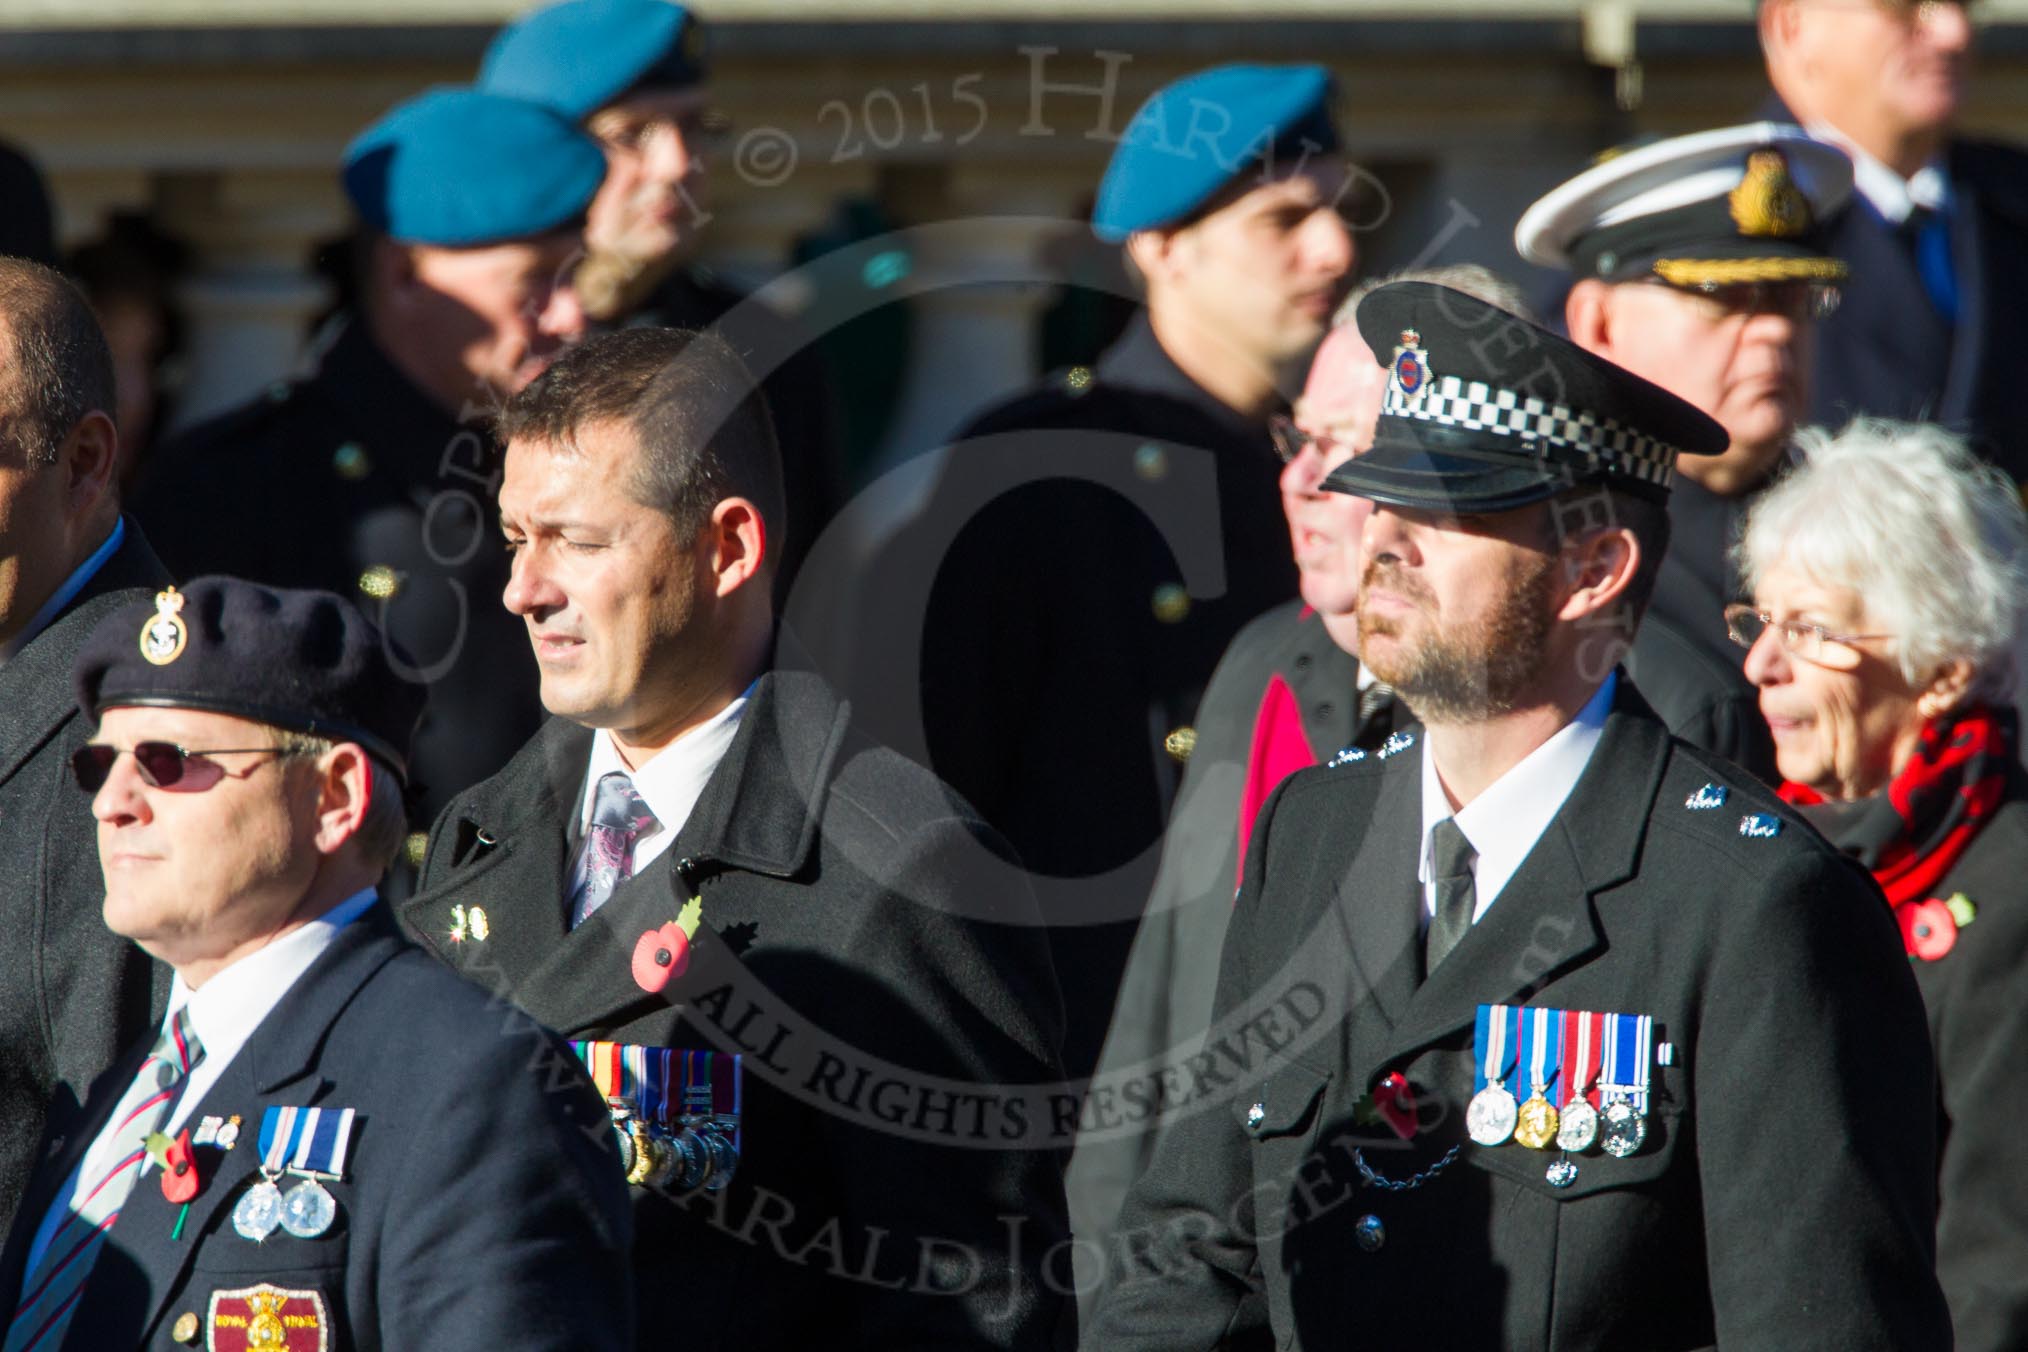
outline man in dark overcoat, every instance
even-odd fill
[[[764,402],[736,355],[712,335],[640,327],[588,339],[508,407],[501,522],[515,563],[504,603],[525,621],[551,722],[500,773],[457,798],[438,819],[405,924],[446,961],[572,1039],[611,1047],[623,1067],[668,1049],[742,1058],[738,1169],[722,1189],[639,1181],[636,1259],[644,1347],[732,1348],[814,1346],[1046,1347],[1066,1303],[1042,1266],[1066,1233],[1060,1162],[1068,1128],[1008,1099],[1060,1079],[1061,1002],[1025,876],[969,808],[928,772],[854,734],[848,707],[815,675],[778,668],[768,560],[779,539],[781,474]],[[656,1113],[627,1080],[613,1094],[636,1122]]]
[[[1947,1348],[1950,1325],[1934,1275],[1933,1074],[1920,1000],[1887,911],[1870,882],[1747,776],[1672,739],[1613,661],[1637,622],[1667,537],[1666,492],[1678,454],[1717,454],[1724,431],[1686,403],[1553,335],[1445,289],[1404,282],[1368,296],[1357,322],[1391,373],[1376,445],[1329,480],[1376,502],[1363,534],[1360,657],[1420,715],[1426,729],[1289,778],[1258,818],[1221,967],[1207,1060],[1177,1087],[1185,1106],[1129,1200],[1090,1347],[1185,1349],[1266,1332],[1277,1346]]]
[[[0,1233],[7,1227],[29,1178],[46,1113],[75,1108],[92,1081],[159,1016],[167,975],[129,941],[107,931],[100,917],[101,881],[88,808],[67,777],[66,760],[90,733],[69,693],[68,672],[85,637],[104,614],[169,580],[138,529],[119,512],[113,362],[85,298],[53,271],[20,259],[0,259],[0,459],[0,695],[0,930],[12,938],[0,947],[0,1172]]]
[[[1826,247],[1852,270],[1839,311],[1821,326],[1809,423],[1836,428],[1860,414],[1939,422],[1972,439],[1977,451],[2020,481],[2028,477],[2028,409],[2018,395],[2018,373],[2028,357],[2028,314],[2017,300],[2028,286],[2028,157],[2015,145],[1956,133],[1966,93],[1977,25],[1969,5],[1958,0],[1829,6],[1800,0],[1761,0],[1757,23],[1772,93],[1761,115],[1795,123],[1853,158],[1857,192],[1831,223]]]

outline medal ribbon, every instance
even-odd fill
[[[278,1106],[269,1106],[264,1113],[257,1143],[264,1171],[272,1175],[287,1171],[303,1175],[342,1179],[356,1117],[356,1110]]]
[[[1509,1066],[1516,1063],[1508,1058],[1519,1031],[1520,1010],[1509,1006],[1480,1004],[1477,1011],[1475,1035],[1475,1092],[1505,1080]]]
[[[1581,1095],[1594,1107],[1600,1106],[1597,1085],[1600,1067],[1603,1016],[1595,1012],[1583,1011],[1566,1011],[1563,1016],[1564,1027],[1563,1036],[1569,1072],[1567,1083],[1567,1098],[1573,1100]]]
[[[1648,1109],[1650,1062],[1652,1052],[1653,1016],[1620,1014],[1605,1015],[1605,1066],[1608,1079],[1604,1088],[1617,1092],[1610,1096],[1626,1098],[1636,1112],[1645,1116]]]
[[[1545,1097],[1550,1099],[1549,1089],[1560,1074],[1563,1056],[1563,1019],[1560,1011],[1547,1008],[1521,1011],[1527,1023],[1526,1045],[1521,1057],[1517,1057],[1517,1073],[1524,1056],[1529,1070],[1527,1083],[1515,1089],[1517,1100],[1524,1101],[1535,1094],[1537,1085],[1541,1087]]]

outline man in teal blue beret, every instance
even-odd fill
[[[697,262],[698,232],[705,222],[708,161],[723,137],[723,118],[710,103],[708,31],[698,14],[669,0],[565,0],[533,11],[501,31],[487,50],[475,83],[479,89],[543,104],[585,129],[605,152],[608,174],[585,223],[586,256],[576,286],[588,317],[598,325],[716,328],[761,376],[780,439],[788,496],[785,550],[778,565],[777,594],[783,596],[801,558],[842,499],[842,474],[831,380],[815,348],[795,327]]]
[[[1145,288],[1146,308],[1092,369],[1075,368],[984,414],[959,437],[929,504],[889,550],[899,576],[936,578],[928,600],[868,618],[870,667],[922,641],[922,670],[855,671],[852,697],[890,743],[921,754],[1010,838],[1032,871],[1061,941],[1054,948],[1071,1015],[1065,1062],[1075,1075],[1094,1062],[1180,770],[1195,706],[1222,651],[1248,620],[1297,595],[1269,419],[1283,412],[1349,283],[1354,249],[1340,209],[1351,179],[1331,118],[1331,78],[1319,67],[1227,66],[1201,72],[1155,93],[1127,126],[1099,187],[1092,226],[1102,240],[1121,244]]]
[[[605,160],[595,142],[569,121],[537,103],[446,87],[402,103],[362,133],[346,151],[340,180],[357,216],[355,303],[322,337],[314,370],[180,436],[154,458],[136,509],[176,574],[222,571],[277,586],[334,590],[359,600],[411,657],[404,674],[430,687],[431,703],[415,747],[417,826],[457,791],[494,770],[534,730],[540,714],[531,679],[525,678],[520,629],[495,603],[507,575],[495,523],[496,453],[487,423],[493,410],[543,370],[586,324],[570,282],[587,210],[605,176]]]

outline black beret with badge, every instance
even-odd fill
[[[1729,438],[1720,424],[1683,399],[1550,331],[1460,291],[1420,281],[1381,285],[1362,299],[1355,314],[1361,335],[1390,371],[1373,447],[1338,466],[1322,487],[1409,509],[1484,514],[1526,506],[1580,484],[1599,484],[1665,501],[1678,454],[1715,455],[1725,450]]]
[[[423,709],[427,689],[399,674],[381,632],[351,602],[331,592],[269,588],[231,577],[209,576],[158,592],[151,603],[139,602],[111,612],[87,637],[74,667],[74,690],[82,711],[95,722],[108,707],[169,707],[227,714],[335,741],[356,743],[406,777],[410,741]]]
[[[1760,122],[1670,138],[1609,155],[1532,204],[1516,225],[1515,244],[1524,260],[1613,283],[1651,277],[1684,288],[1710,288],[1755,283],[1806,282],[1832,286],[1844,280],[1848,267],[1826,251],[1825,225],[1853,193],[1853,167],[1844,153],[1787,124]]]

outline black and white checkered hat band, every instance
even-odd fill
[[[1382,414],[1443,426],[1519,437],[1537,457],[1562,461],[1565,457],[1547,455],[1547,446],[1596,458],[1605,469],[1665,488],[1671,486],[1677,448],[1607,419],[1480,382],[1445,375],[1431,380],[1419,398],[1406,395],[1397,380],[1390,380]]]

